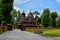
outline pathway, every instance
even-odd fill
[[[9,31],[0,35],[0,40],[53,40],[51,39],[55,40],[56,39],[45,37],[43,37],[36,34],[24,31],[21,31],[17,29],[13,31]]]

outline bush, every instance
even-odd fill
[[[43,30],[36,30],[38,31],[34,31],[34,33],[38,34],[42,34],[43,32]]]
[[[6,31],[0,30],[0,34],[4,33]]]

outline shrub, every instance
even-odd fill
[[[38,34],[42,34],[43,32],[43,30],[36,30],[38,31],[34,31],[34,33]]]

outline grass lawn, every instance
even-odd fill
[[[42,34],[42,36],[54,37],[60,37],[60,30],[56,29],[52,30],[38,30],[40,31],[36,30],[29,30],[31,29],[27,30],[26,31],[39,34]]]
[[[4,33],[5,31],[3,33],[3,30],[0,30],[0,34]]]
[[[60,37],[60,30],[44,30],[42,35],[44,36],[55,37]]]

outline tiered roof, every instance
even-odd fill
[[[22,14],[22,18],[21,16],[20,22],[34,22],[34,17],[32,12],[30,11],[28,14],[27,19],[25,13],[23,10]]]

